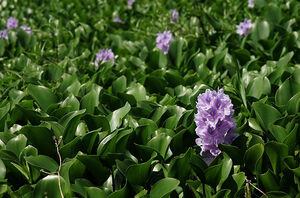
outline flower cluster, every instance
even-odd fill
[[[132,4],[136,1],[134,0],[129,0],[127,3],[127,5],[128,7],[134,5]]]
[[[7,20],[7,24],[6,25],[7,29],[17,29],[18,27],[18,22],[15,18],[11,17],[10,16]]]
[[[17,19],[13,18],[14,17],[10,17],[7,19],[6,28],[8,28],[4,30],[0,30],[0,38],[2,38],[8,40],[7,30],[11,29],[15,29],[19,28]],[[27,26],[21,26],[20,28],[27,32],[28,34],[32,34],[31,28]]]
[[[171,13],[170,23],[175,23],[176,21],[179,17],[179,12],[173,9],[172,8]]]
[[[158,33],[157,36],[156,40],[157,46],[158,48],[164,52],[164,54],[167,54],[169,49],[169,46],[173,39],[172,34],[170,31],[166,30],[162,33]]]
[[[31,28],[27,26],[21,26],[20,28],[24,30],[26,32],[28,33],[26,34],[32,34]]]
[[[254,4],[253,0],[248,0],[248,7],[250,8],[254,8],[255,4]]]
[[[111,49],[100,49],[98,53],[96,55],[96,59],[94,63],[97,68],[99,63],[100,62],[104,63],[111,60],[114,60],[114,54]]]
[[[113,22],[115,22],[124,24],[125,22],[121,19],[117,17],[113,19]]]
[[[245,19],[243,23],[242,21],[239,25],[236,26],[237,30],[237,32],[240,36],[244,36],[248,35],[252,26],[251,20]]]
[[[2,38],[8,40],[7,30],[0,30],[0,38]]]
[[[231,118],[234,112],[232,103],[228,95],[224,94],[223,89],[219,89],[217,92],[207,89],[204,93],[199,95],[198,98],[197,104],[196,104],[198,112],[195,114],[196,132],[199,138],[196,139],[196,144],[202,148],[201,155],[213,157],[218,155],[221,151],[217,148],[219,144],[231,144],[232,142],[237,136],[234,132],[236,126],[235,119]]]

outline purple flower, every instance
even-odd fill
[[[177,10],[172,9],[171,12],[170,24],[171,23],[175,23],[176,21],[179,17],[179,12],[175,11]]]
[[[15,18],[11,17],[10,16],[7,20],[7,25],[6,23],[7,29],[14,29],[18,28],[18,22]]]
[[[134,5],[132,4],[136,1],[134,0],[129,0],[127,3],[127,5],[128,7]]]
[[[111,49],[100,49],[98,53],[96,54],[96,58],[95,63],[94,61],[96,67],[98,67],[99,62],[105,63],[106,62],[114,59],[114,55]]]
[[[236,26],[237,30],[236,32],[241,36],[245,36],[248,35],[252,26],[251,20],[245,19],[243,23],[242,21],[239,25]]]
[[[117,17],[113,19],[113,22],[116,22],[124,24],[125,22],[121,19]]]
[[[203,157],[211,160],[221,152],[218,147],[218,144],[231,144],[232,142],[237,136],[234,132],[236,126],[235,119],[231,118],[234,112],[232,103],[229,96],[224,93],[223,89],[219,89],[217,92],[207,89],[205,93],[198,95],[198,100],[196,106],[198,110],[194,120],[196,124],[196,133],[198,137],[196,140],[196,144],[201,147],[201,153],[200,153]]]
[[[21,26],[20,28],[27,32],[27,33],[31,35],[32,33],[31,28],[27,26]]]
[[[158,33],[157,36],[156,40],[157,46],[160,49],[165,53],[163,54],[167,54],[169,49],[169,46],[173,39],[172,34],[170,31],[166,30],[162,33]]]
[[[1,30],[0,33],[0,38],[2,38],[8,40],[7,30]]]
[[[248,0],[248,7],[250,8],[254,8],[255,4],[254,4],[253,0]]]

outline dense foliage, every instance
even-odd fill
[[[123,0],[1,0],[0,5],[0,30],[5,30],[8,18],[13,17],[18,20],[18,26],[31,27],[32,34],[25,28],[8,29],[7,38],[0,38],[0,197],[47,197],[51,198],[64,197],[108,198],[215,197],[300,197],[300,141],[300,3],[296,0],[254,0],[254,8],[248,7],[248,0],[137,0],[130,6]],[[197,138],[194,118],[197,111],[196,103],[198,95],[204,93],[206,89],[215,90],[220,88],[230,97],[233,106],[238,136],[231,144],[219,144],[220,154],[208,165],[200,154],[201,148],[194,142]],[[172,32],[169,49],[163,42],[159,48],[164,48],[164,52],[156,47],[156,36],[166,30]],[[101,62],[95,68],[95,60],[100,60],[99,49],[112,49],[115,59]],[[249,34],[237,33],[237,25],[249,18],[252,23]],[[170,10],[179,11],[178,20],[175,12]]]

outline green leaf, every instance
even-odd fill
[[[289,156],[285,158],[284,157],[284,162],[285,166],[295,174],[295,176],[300,177],[300,167],[296,165],[298,164],[297,163],[293,156]]]
[[[85,188],[87,192],[87,198],[107,198],[107,196],[105,192],[105,191],[95,187],[87,187]]]
[[[258,19],[254,25],[253,30],[252,39],[257,41],[260,40],[264,39],[268,39],[268,38],[270,34],[270,30],[269,23],[266,21],[259,21]]]
[[[288,68],[288,64],[294,55],[294,52],[290,52],[288,53],[284,56],[280,58],[276,65],[277,67],[269,76],[269,77],[271,84],[273,84],[277,81],[276,80],[282,77],[282,75],[287,68]]]
[[[110,131],[110,126],[109,122],[105,116],[103,115],[94,115],[86,114],[83,118],[87,125],[90,131],[91,130],[95,130],[100,128],[104,131]]]
[[[296,69],[292,75],[282,83],[276,92],[275,97],[275,101],[277,105],[280,105],[285,106],[292,97],[299,92],[300,92],[300,82],[299,77],[300,73],[300,69]]]
[[[130,104],[128,103],[126,103],[125,106],[117,110],[116,110],[107,116],[107,118],[109,121],[110,126],[111,130],[112,131],[116,130],[121,124],[122,123],[122,119],[128,114],[131,108]]]
[[[182,52],[183,48],[184,40],[183,38],[178,38],[174,39],[171,43],[169,48],[169,52],[168,52],[170,56],[172,62],[174,63],[177,68],[180,67],[183,57]]]
[[[162,198],[169,194],[174,190],[176,189],[180,182],[176,179],[172,178],[165,178],[160,180],[153,185],[151,190],[150,193],[150,198]]]
[[[149,60],[148,64],[154,69],[161,68],[165,67],[167,64],[168,59],[167,58],[161,50],[154,50],[156,51],[151,51],[149,54]]]
[[[267,20],[274,25],[279,25],[279,23],[282,18],[282,13],[280,8],[274,4],[271,4],[267,6],[266,15],[266,20]]]
[[[174,135],[170,144],[170,147],[173,153],[173,154],[177,155],[182,153],[183,152],[184,152],[190,148],[190,144],[195,141],[194,138],[190,132],[186,129],[184,129]]]
[[[205,175],[204,173],[205,171],[208,167],[205,161],[204,161],[200,155],[195,153],[195,154],[192,155],[192,158],[190,162],[191,164],[191,166],[195,172],[196,172],[199,177],[201,181],[205,181]]]
[[[205,179],[206,183],[212,186],[212,187],[221,186],[223,183],[227,178],[228,177],[233,165],[232,161],[227,154],[223,154],[224,158],[223,159],[219,164],[208,167],[205,171]]]
[[[252,81],[249,86],[250,87],[247,95],[255,98],[260,99],[262,95],[269,95],[267,94],[271,93],[271,85],[267,77],[260,76],[253,79],[253,83]]]
[[[299,126],[298,122],[296,125],[295,123],[295,126],[286,137],[283,142],[284,143],[287,145],[288,145],[289,151],[290,154],[294,153],[297,143],[298,145],[298,140],[297,142],[299,135],[300,137],[300,130],[298,130]]]
[[[179,85],[184,83],[184,80],[179,71],[170,69],[166,71],[165,76],[166,79],[171,87],[175,87]]]
[[[0,179],[5,179],[6,173],[6,167],[2,160],[0,158]]]
[[[56,153],[56,150],[55,145],[53,139],[54,134],[47,128],[46,127],[36,126],[26,126],[22,128],[19,133],[24,134],[27,138],[29,142],[30,140],[31,145],[38,149],[39,153],[45,155],[50,155],[50,156]]]
[[[254,145],[247,150],[244,157],[245,164],[247,165],[246,167],[251,173],[256,174],[260,172],[259,163],[263,155],[264,151],[264,147],[263,145],[259,143]]]
[[[170,163],[168,174],[169,177],[176,178],[180,180],[181,184],[184,184],[189,177],[191,172],[191,168],[190,163],[192,155],[195,154],[194,150],[190,148],[189,149],[185,154],[178,156],[174,157]]]
[[[137,102],[138,101],[145,100],[147,99],[146,90],[144,86],[138,83],[134,84],[131,85],[131,86],[127,88],[127,92],[126,93],[130,95],[133,95]]]
[[[28,92],[40,106],[44,111],[46,111],[50,105],[54,104],[57,102],[57,98],[56,97],[52,92],[51,90],[43,86],[39,86],[33,85],[29,84],[31,85],[28,85],[27,90]]]
[[[79,154],[76,158],[86,166],[86,169],[93,179],[100,185],[101,185],[106,181],[110,174],[110,172],[108,168],[104,166],[98,158],[98,156],[92,155]]]
[[[221,151],[223,151],[233,160],[233,164],[242,164],[243,162],[243,156],[241,151],[240,148],[236,147],[236,146],[221,144],[219,144],[218,147],[219,147]]]
[[[261,187],[262,185],[265,192],[274,191],[280,190],[280,186],[278,181],[276,177],[272,171],[268,170],[267,172],[263,174],[259,174],[258,177],[258,181]]]
[[[256,116],[258,120],[265,130],[267,130],[269,129],[269,125],[273,123],[278,119],[282,116],[281,115],[279,111],[273,107],[269,105],[265,104],[261,102],[254,102],[252,106],[255,112]]]
[[[251,127],[253,129],[257,131],[263,131],[260,126],[256,121],[254,118],[249,118],[248,121],[249,127]]]
[[[6,149],[13,152],[17,157],[19,157],[21,153],[26,146],[27,142],[27,137],[22,134],[21,134],[17,136],[8,141],[6,145]]]
[[[121,76],[112,83],[112,92],[115,94],[119,92],[124,92],[126,90],[127,80],[125,76],[123,75]]]
[[[72,94],[66,98],[61,104],[61,107],[70,107],[70,111],[75,111],[79,110],[80,106],[80,104],[76,97]]]
[[[95,90],[93,89],[83,97],[82,98],[80,104],[81,102],[81,107],[82,109],[86,109],[86,112],[92,114],[94,113],[94,108],[98,106],[99,104],[99,96]]]
[[[80,118],[84,115],[85,111],[85,109],[81,109],[83,110],[75,111],[71,112],[62,117],[59,121],[59,125],[60,123],[65,129],[64,128],[64,133],[63,138],[66,143],[71,141],[74,138],[77,127],[80,121]]]
[[[151,164],[153,160],[156,156],[158,154],[154,153],[153,155],[147,162],[139,164],[135,164],[128,167],[125,175],[128,181],[129,182],[134,185],[143,185],[149,177],[150,169]]]
[[[172,139],[172,138],[164,133],[162,133],[152,138],[146,145],[147,146],[152,148],[156,151],[164,158],[165,158],[167,150]]]
[[[43,74],[46,79],[52,81],[56,81],[61,77],[62,73],[62,69],[59,67],[55,65],[49,65],[46,69],[44,73]]]
[[[283,158],[287,156],[288,154],[288,146],[284,144],[276,142],[271,141],[266,144],[265,145],[265,151],[269,158],[274,172],[276,176],[280,171],[282,166],[280,166],[283,161]]]
[[[206,20],[212,25],[215,30],[219,30],[223,27],[222,26],[217,19],[209,14],[203,13],[206,15],[204,15]]]
[[[270,126],[269,124],[269,129],[272,135],[274,136],[277,141],[282,142],[283,142],[287,135],[286,129],[281,126],[272,124]]]
[[[5,39],[0,39],[0,57],[2,57],[5,51],[6,44],[4,40]]]
[[[117,198],[121,197],[123,198],[127,198],[131,197],[129,195],[129,188],[127,187],[127,183],[123,188],[119,190],[114,192],[107,197],[110,198]]]
[[[243,186],[245,182],[246,178],[245,174],[244,172],[240,172],[236,174],[232,174],[232,177],[235,182],[237,186],[237,190],[240,190]]]
[[[32,165],[43,169],[52,172],[56,172],[58,169],[58,163],[57,165],[56,161],[49,157],[44,155],[39,155],[37,156],[33,156],[25,157],[25,159],[28,163]]]
[[[300,92],[299,92],[296,94],[288,101],[287,106],[287,112],[290,114],[295,114],[300,112]]]
[[[232,190],[226,189],[222,189],[216,193],[213,197],[214,198],[228,198],[231,191]]]
[[[60,178],[56,175],[49,175],[39,181],[36,185],[36,186],[34,190],[34,197],[43,197],[46,195],[47,197],[56,198],[61,198],[58,182],[58,179],[60,179],[61,187],[63,193],[65,196],[66,188],[65,180],[61,177]]]

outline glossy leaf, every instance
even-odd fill
[[[29,85],[28,88],[28,92],[40,106],[44,111],[46,111],[50,105],[55,103],[57,102],[57,98],[56,97],[52,92],[51,90],[43,86]]]
[[[39,155],[37,156],[33,156],[25,157],[25,160],[30,164],[34,166],[38,167],[47,171],[54,172],[58,170],[58,163],[57,165],[56,161],[49,157],[44,155]]]
[[[150,192],[150,198],[161,198],[169,194],[174,190],[175,190],[177,186],[178,186],[180,182],[177,180],[173,178],[164,178],[155,183],[152,188]]]

